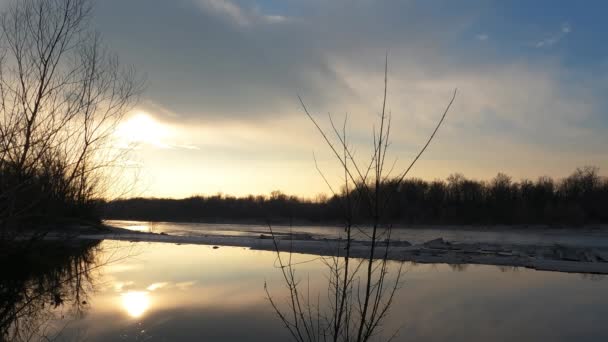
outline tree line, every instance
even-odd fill
[[[411,179],[400,182],[389,180],[382,184],[383,197],[388,199],[382,207],[384,217],[388,222],[406,224],[578,224],[608,223],[608,178],[600,176],[598,167],[577,168],[569,177],[559,180],[544,176],[534,181],[525,179],[517,182],[502,172],[489,181],[468,179],[461,174],[453,174],[445,180],[426,181],[419,179]],[[268,196],[255,196],[237,197],[218,194],[213,196],[196,196],[184,199],[138,198],[124,199],[99,203],[103,218],[161,221],[184,221],[225,222],[278,220],[283,222],[318,223],[340,223],[344,216],[344,192],[326,196],[319,196],[314,200],[290,196],[276,190]],[[362,222],[369,218],[366,201],[356,200],[357,192],[352,192],[354,222]]]

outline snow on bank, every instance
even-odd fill
[[[608,247],[584,246],[515,244],[497,241],[493,242],[474,242],[460,243],[445,241],[442,237],[413,245],[406,241],[391,241],[390,246],[380,242],[375,253],[375,258],[382,258],[386,252],[389,260],[425,263],[476,264],[525,267],[540,270],[566,272],[608,274]],[[136,232],[118,228],[110,228],[107,233],[79,235],[78,239],[111,240],[118,240],[140,242],[156,242],[180,244],[193,244],[244,247],[258,250],[275,251],[275,245],[271,237],[263,234],[256,237],[248,236],[226,236],[219,235],[185,236]],[[316,239],[308,235],[296,234],[290,238],[283,236],[277,239],[278,251],[329,256],[344,256],[345,241],[341,239]],[[367,258],[370,252],[370,243],[363,241],[353,241],[350,255],[354,258]],[[58,239],[58,235],[48,237]]]
[[[420,244],[438,238],[442,238],[451,242],[472,243],[501,243],[535,245],[539,246],[556,244],[572,246],[608,248],[608,225],[592,225],[581,227],[551,227],[540,225],[479,226],[461,225],[410,225],[406,226],[396,226],[391,232],[393,240],[406,240],[413,244]],[[208,236],[212,235],[229,236],[246,236],[256,238],[262,234],[269,234],[269,225],[249,224],[182,222],[158,222],[105,220],[105,224],[112,227],[117,227],[144,232],[166,233],[171,235],[190,236]],[[316,239],[336,239],[345,237],[344,228],[340,226],[286,225],[272,225],[275,235],[307,234]],[[353,231],[354,239],[365,238],[365,234],[371,235],[371,227],[359,227]]]

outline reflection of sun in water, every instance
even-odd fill
[[[124,308],[131,317],[136,318],[141,317],[146,311],[150,305],[150,299],[147,292],[139,291],[131,291],[122,294],[122,304]]]
[[[170,133],[168,128],[151,117],[151,116],[144,112],[139,112],[126,120],[119,125],[116,132],[118,136],[125,144],[140,143],[150,144],[159,147],[168,147],[163,141]]]

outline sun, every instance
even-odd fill
[[[122,302],[123,308],[127,311],[128,315],[134,318],[138,318],[142,316],[146,312],[150,305],[150,300],[148,292],[140,291],[131,291],[122,294]]]
[[[146,144],[156,146],[156,147],[167,148],[168,146],[164,141],[170,134],[169,128],[156,120],[151,116],[144,112],[137,112],[132,116],[118,126],[116,133],[121,143],[125,145],[142,144]]]

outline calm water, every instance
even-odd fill
[[[81,291],[78,298],[74,298],[74,288],[61,286],[51,292],[62,292],[62,302],[57,303],[54,295],[48,296],[50,303],[36,303],[30,317],[21,315],[19,325],[27,331],[32,326],[44,326],[48,334],[60,341],[86,340],[91,341],[289,341],[289,337],[266,299],[263,286],[266,280],[274,298],[282,305],[286,302],[286,289],[276,266],[275,253],[227,247],[213,248],[209,246],[116,242],[106,241],[95,247],[85,278],[77,284]],[[608,341],[608,279],[598,276],[544,272],[530,270],[471,265],[457,268],[446,265],[405,265],[402,287],[383,326],[384,337],[401,327],[397,341]],[[311,293],[325,293],[327,266],[315,256],[298,255],[294,261],[305,262],[297,266],[298,276],[311,283]]]

